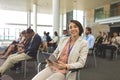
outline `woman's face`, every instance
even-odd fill
[[[75,37],[73,36],[79,36],[79,29],[77,25],[75,23],[71,22],[69,25],[69,34],[70,32],[71,36]]]

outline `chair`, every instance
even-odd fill
[[[32,62],[33,61],[35,63],[35,68],[37,64],[37,58],[33,58],[28,60],[25,60],[23,61],[24,62],[23,65],[24,65],[24,68],[23,68],[24,69],[23,72],[24,72],[24,77],[26,79],[27,78],[27,64],[28,62]],[[37,55],[38,55],[38,52],[37,52]],[[39,51],[39,50],[38,50]],[[36,68],[35,69],[36,69]]]
[[[66,80],[68,80],[68,76],[69,77],[71,73],[76,72],[76,80],[80,80],[80,70],[83,68],[79,68],[77,69],[70,69],[66,76]]]
[[[90,47],[89,52],[91,51],[92,56],[93,55],[94,64],[95,68],[97,65],[95,52],[95,48],[91,48]]]
[[[52,54],[45,52],[40,53],[38,55],[38,59],[37,57],[38,61],[38,65],[37,70],[38,74],[44,67],[45,69],[46,61],[45,60]],[[66,76],[66,80],[68,80],[68,76],[69,77],[71,73],[76,72],[77,72],[76,75],[76,80],[80,80],[80,70],[83,68],[80,68],[76,69],[70,69],[67,75]]]
[[[120,44],[116,50],[115,50],[114,54],[116,61],[117,59],[118,54],[120,51]]]
[[[24,78],[26,79],[27,78],[27,64],[28,62],[34,62],[35,66],[36,67],[37,64],[37,60],[34,58],[27,60],[24,61]],[[36,68],[35,68],[36,69]]]
[[[39,72],[43,69],[45,68],[46,62],[45,60],[52,54],[45,52],[39,52],[37,55],[37,61],[38,65],[37,68],[37,72]]]

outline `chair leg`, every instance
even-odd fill
[[[71,71],[69,71],[66,76],[66,80],[68,80],[68,78],[71,73]]]
[[[96,60],[96,56],[94,51],[92,51],[94,60],[95,68],[97,65]]]
[[[117,60],[118,48],[115,52],[115,59]]]
[[[27,61],[25,59],[24,64],[24,78],[26,78],[26,74],[27,70],[26,69],[27,65]]]
[[[41,63],[38,63],[37,69],[37,73],[39,73],[41,69],[40,68]]]
[[[81,76],[80,71],[79,69],[78,76],[78,80],[80,80]]]

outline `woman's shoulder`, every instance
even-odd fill
[[[61,40],[65,40],[71,38],[69,37],[61,37]]]
[[[82,42],[88,44],[88,41],[87,41],[83,39],[82,38]]]
[[[67,40],[71,37],[61,37],[60,40],[60,42],[62,42]]]
[[[84,37],[79,37],[79,42],[84,43],[86,43],[87,45],[88,41],[86,40],[82,38]]]

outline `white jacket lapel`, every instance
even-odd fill
[[[82,41],[82,37],[79,37],[75,43],[71,51],[68,59],[68,64],[70,62],[74,62],[78,59],[80,47],[80,45]]]

